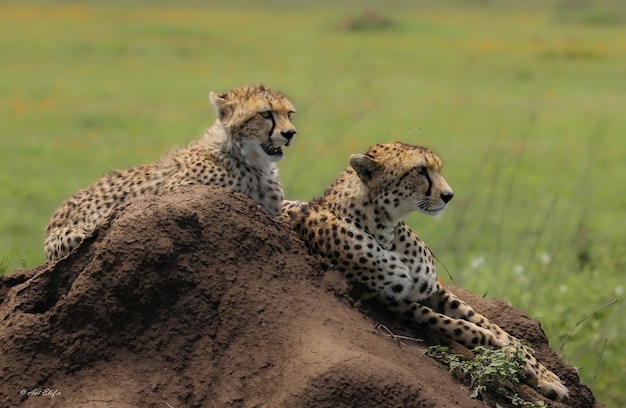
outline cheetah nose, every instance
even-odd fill
[[[454,194],[454,193],[450,191],[448,192],[442,192],[440,196],[444,203],[447,203],[453,198]]]
[[[282,131],[281,130],[281,135],[287,139],[289,141],[294,137],[297,132],[293,129],[288,130]]]

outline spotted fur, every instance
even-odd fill
[[[192,144],[187,148],[173,151],[156,162],[121,171],[114,171],[102,177],[99,181],[80,191],[64,202],[52,217],[48,226],[45,247],[47,260],[55,260],[64,257],[74,249],[128,199],[144,194],[159,195],[173,190],[180,186],[199,184],[220,186],[247,195],[273,216],[279,213],[283,197],[283,193],[274,162],[283,159],[283,146],[288,146],[297,133],[290,120],[295,110],[294,106],[283,94],[260,85],[239,87],[222,94],[210,92],[210,100],[216,110],[217,118],[213,126],[206,131],[202,139]]]
[[[426,244],[401,220],[411,212],[418,211],[432,216],[441,213],[453,196],[453,192],[441,173],[442,161],[435,153],[425,147],[399,143],[374,145],[364,154],[355,154],[350,157],[350,165],[322,195],[310,202],[284,201],[280,219],[289,223],[313,252],[320,255],[328,266],[333,266],[348,278],[366,285],[377,292],[379,299],[391,309],[409,320],[438,331],[469,347],[480,345],[495,348],[509,346],[515,339],[447,290],[438,282],[432,253]],[[530,349],[524,347],[527,382],[537,388],[539,392],[551,398],[561,400],[567,396],[568,391],[556,375],[536,361]]]

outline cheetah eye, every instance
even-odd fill
[[[418,166],[416,169],[417,173],[421,175],[426,176],[428,173],[427,167],[422,165],[423,166]]]
[[[258,113],[262,118],[267,119],[273,118],[272,117],[272,112],[270,111],[262,111]]]
[[[290,120],[295,112],[293,111],[288,111],[287,115]]]

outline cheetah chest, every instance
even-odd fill
[[[236,190],[247,195],[253,200],[267,209],[273,216],[279,213],[283,197],[282,189],[278,178],[276,169],[272,167],[265,169],[246,169],[239,174]]]

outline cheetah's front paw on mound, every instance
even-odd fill
[[[568,388],[563,384],[558,376],[539,363],[538,362],[537,372],[532,373],[535,377],[536,384],[535,385],[538,392],[551,399],[558,401],[563,401],[568,395]]]

